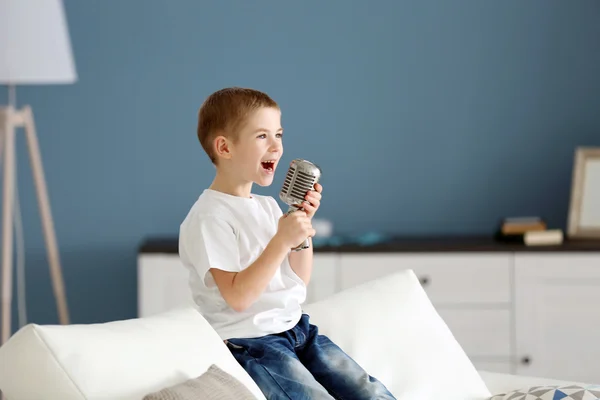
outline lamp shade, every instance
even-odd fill
[[[0,0],[0,83],[9,84],[49,84],[72,83],[77,80],[77,76],[71,48],[70,38],[63,5],[61,0]]]

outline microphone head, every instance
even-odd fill
[[[294,159],[291,163],[281,190],[279,196],[282,201],[289,205],[297,205],[305,201],[305,196],[308,190],[313,190],[314,186],[319,180],[321,176],[321,170],[318,166],[311,162],[303,159]]]

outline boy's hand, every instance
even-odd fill
[[[319,183],[316,183],[313,190],[308,191],[305,197],[306,202],[302,203],[302,207],[305,211],[307,216],[312,219],[318,209],[320,205],[320,201],[322,197],[321,193],[323,188]]]
[[[280,219],[278,223],[278,228],[277,235],[281,241],[282,244],[286,246],[286,248],[294,248],[303,242],[306,238],[314,236],[316,232],[313,228],[310,220],[304,211],[300,210],[288,214],[284,214]]]

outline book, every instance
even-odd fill
[[[562,230],[558,229],[550,229],[552,230],[540,231],[532,231],[526,232],[523,236],[523,243],[528,246],[553,245],[558,245],[563,243],[564,239],[564,235]]]
[[[533,231],[543,231],[547,229],[547,223],[540,217],[534,216],[532,217],[509,217],[505,218],[501,221],[499,229],[503,235],[522,234],[526,232]]]

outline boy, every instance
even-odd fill
[[[283,153],[281,115],[278,105],[266,94],[252,89],[226,88],[214,93],[207,98],[199,110],[197,134],[201,145],[217,169],[212,183],[199,197],[180,226],[179,253],[182,261],[190,272],[190,284],[194,299],[203,315],[224,341],[236,359],[255,381],[267,399],[394,399],[382,383],[370,376],[355,362],[324,335],[319,335],[317,327],[309,323],[309,316],[302,313],[301,305],[306,297],[306,289],[311,275],[313,256],[312,247],[295,253],[289,250],[315,234],[311,221],[320,204],[322,188],[318,183],[307,195],[303,208],[284,216],[274,198],[252,194],[252,185],[269,186],[273,181],[274,174]]]

